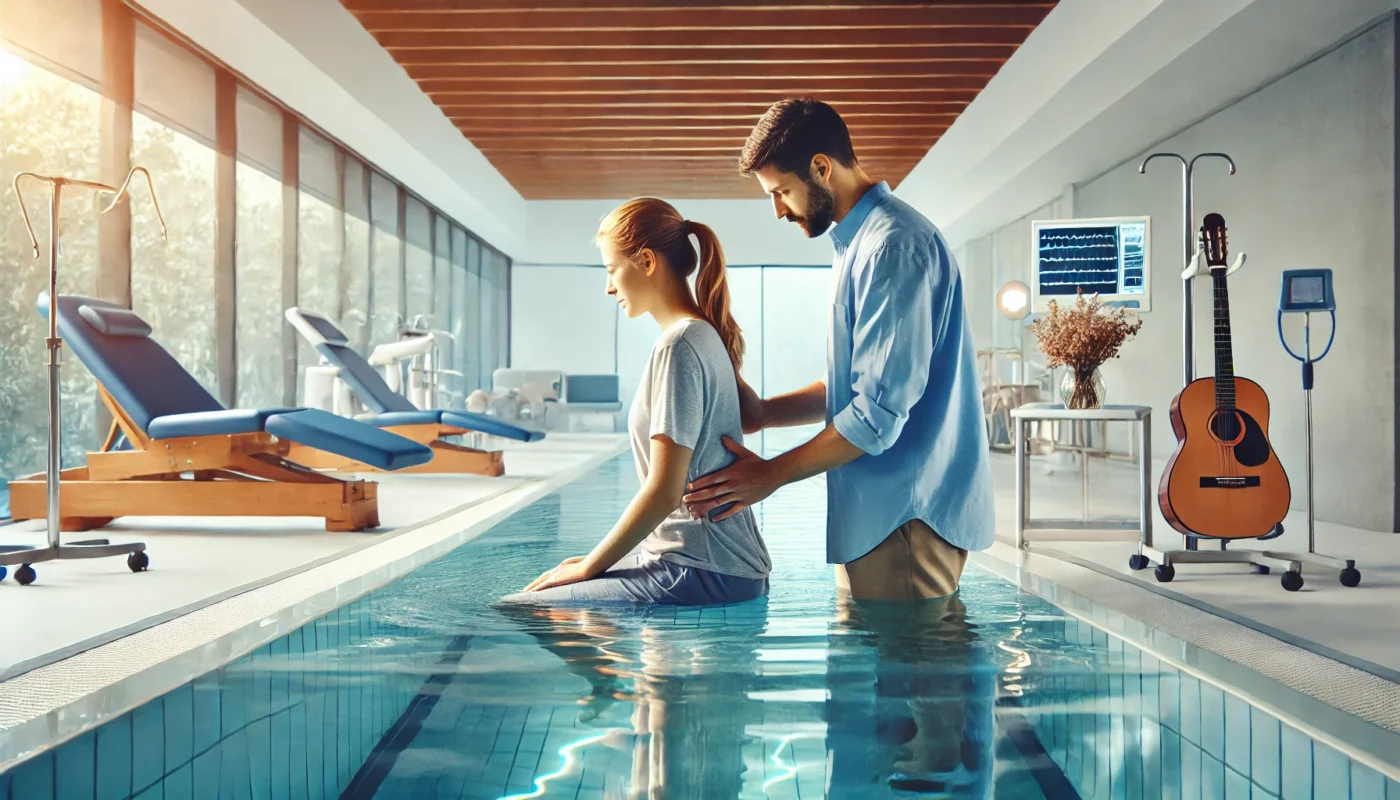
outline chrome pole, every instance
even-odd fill
[[[64,181],[57,179],[51,184],[49,246],[49,307],[47,316],[49,328],[46,340],[48,376],[48,444],[46,482],[46,515],[48,545],[56,550],[60,544],[61,396],[61,354],[62,340],[58,337],[56,304],[58,295],[57,262],[60,199]]]
[[[1306,472],[1308,503],[1307,514],[1308,528],[1308,554],[1315,553],[1314,473],[1313,436],[1311,389],[1311,380],[1304,388],[1305,400]],[[1310,312],[1305,313],[1305,369],[1311,370],[1310,357]]]

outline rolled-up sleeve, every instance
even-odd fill
[[[934,342],[933,270],[939,269],[931,252],[925,249],[881,247],[862,264],[852,266],[852,325],[851,402],[833,416],[833,425],[843,437],[869,455],[880,455],[896,443],[914,405],[921,399],[928,383]]]

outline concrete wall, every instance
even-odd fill
[[[1275,318],[1281,270],[1325,266],[1334,269],[1339,319],[1334,350],[1320,366],[1314,402],[1317,515],[1321,519],[1373,530],[1396,530],[1396,204],[1396,26],[1389,17],[1296,70],[1147,150],[1192,154],[1220,150],[1233,157],[1239,172],[1230,177],[1221,162],[1197,162],[1195,202],[1196,226],[1207,212],[1220,212],[1227,221],[1231,253],[1246,252],[1249,261],[1230,281],[1235,370],[1263,386],[1271,401],[1270,437],[1291,479],[1295,508],[1306,507],[1303,414],[1299,368],[1278,343]],[[1073,189],[1073,215],[1081,217],[1145,214],[1152,216],[1153,300],[1142,331],[1104,371],[1109,402],[1151,405],[1154,409],[1153,444],[1159,470],[1175,446],[1166,411],[1181,387],[1181,298],[1182,229],[1179,167],[1157,160],[1143,176],[1136,171],[1143,154]],[[989,270],[990,279],[975,278],[974,329],[982,342],[1013,346],[1015,336],[994,313],[991,293],[1006,279],[1029,279],[1029,219],[1021,219],[965,246],[968,271]],[[1196,282],[1196,376],[1213,374],[1211,286]],[[1059,213],[1048,206],[1031,216],[1042,218]],[[1286,327],[1298,342],[1301,323]],[[1326,318],[1316,326],[1326,335]]]

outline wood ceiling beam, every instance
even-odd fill
[[[443,31],[601,31],[678,29],[723,32],[744,29],[820,28],[842,30],[870,27],[912,26],[917,27],[978,27],[998,25],[1029,30],[1039,24],[1054,5],[1049,3],[1005,4],[1000,3],[940,5],[923,2],[872,5],[786,4],[708,6],[701,8],[639,3],[627,8],[605,3],[590,7],[586,0],[575,6],[531,7],[530,3],[511,8],[467,0],[454,8],[441,8],[442,3],[416,3],[409,0],[343,0],[368,32]]]
[[[455,48],[402,50],[394,53],[396,61],[413,75],[416,67],[510,68],[528,66],[585,67],[590,74],[594,68],[627,65],[630,69],[660,67],[664,69],[694,65],[800,65],[804,68],[828,68],[839,65],[843,71],[894,64],[925,64],[942,68],[951,63],[981,62],[994,65],[993,72],[1014,53],[1017,45],[997,45],[981,46],[948,45],[942,46],[897,47],[816,48],[812,49],[749,47],[643,49],[515,48],[484,50]],[[952,74],[984,74],[960,71]]]
[[[1002,59],[954,61],[917,61],[872,63],[864,61],[830,62],[796,61],[667,63],[555,64],[501,64],[405,65],[406,71],[414,80],[456,78],[480,83],[528,79],[549,81],[576,80],[582,77],[611,78],[629,78],[644,70],[651,77],[661,76],[685,79],[704,79],[723,78],[735,80],[785,78],[795,84],[821,78],[867,78],[899,76],[933,79],[948,76],[978,76],[990,81],[1004,63]]]
[[[461,79],[425,79],[417,81],[420,89],[436,100],[545,93],[561,96],[606,95],[624,100],[609,99],[605,102],[623,102],[628,95],[634,95],[633,100],[643,100],[659,95],[720,95],[749,98],[755,102],[766,101],[773,96],[808,95],[835,95],[843,92],[859,98],[894,92],[937,95],[934,99],[971,101],[988,81],[981,76],[905,77],[901,76],[811,78],[746,78],[742,76],[713,79],[677,79],[647,75],[627,78],[599,79],[564,77],[554,81],[527,80],[478,82]]]
[[[511,32],[507,37],[494,30],[430,31],[386,31],[376,35],[379,44],[398,58],[412,52],[471,51],[487,57],[494,51],[505,50],[565,49],[569,50],[662,49],[699,50],[753,47],[785,49],[828,49],[868,48],[883,50],[962,46],[1018,46],[1024,42],[1030,28],[1006,26],[948,27],[925,27],[899,26],[850,29],[818,29],[788,28],[772,30],[756,29],[729,30],[720,35],[704,30],[601,30],[588,32],[549,30],[530,30]]]
[[[456,126],[471,138],[480,137],[528,135],[535,136],[585,137],[591,139],[664,135],[711,138],[737,138],[743,141],[753,128],[752,120],[736,120],[726,124],[687,124],[661,120],[631,121],[636,124],[579,124],[566,120],[515,120],[508,124],[477,119],[465,119]],[[957,115],[951,114],[941,117],[930,117],[918,122],[904,120],[883,124],[848,125],[851,135],[856,141],[877,136],[922,136],[932,131],[944,131],[951,125]]]

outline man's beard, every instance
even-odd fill
[[[824,234],[833,222],[835,206],[834,194],[827,188],[809,179],[807,183],[808,187],[808,208],[805,216],[788,218],[801,227],[809,238],[815,238]]]

